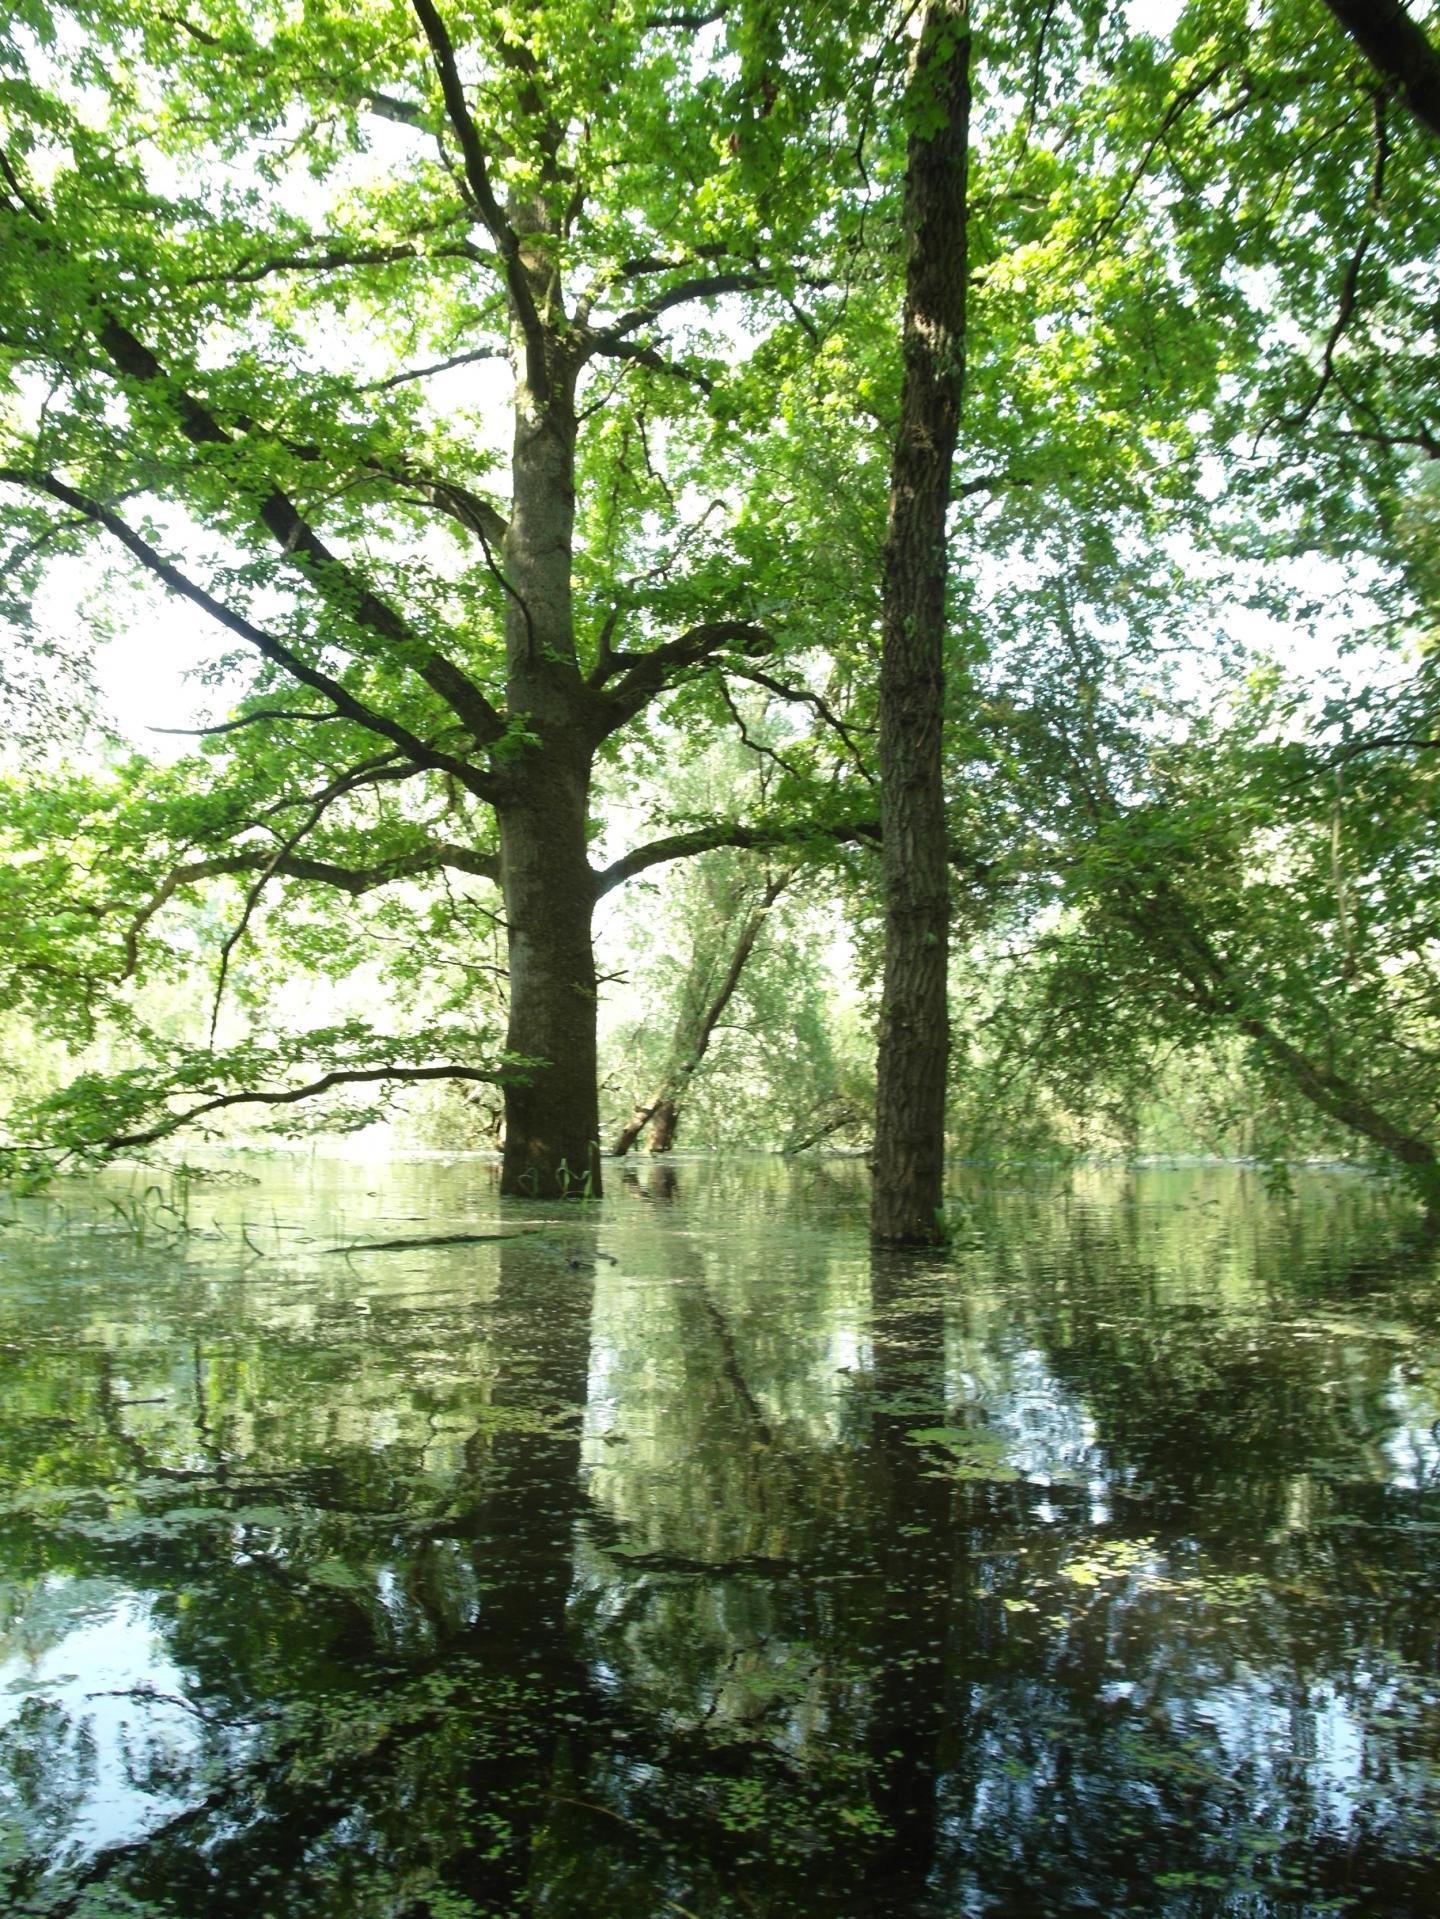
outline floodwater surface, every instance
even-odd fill
[[[1358,1177],[1304,1175],[1284,1200],[1236,1170],[978,1180],[960,1199],[958,1239],[945,1255],[871,1259],[861,1170],[754,1163],[643,1168],[597,1204],[500,1203],[486,1163],[253,1162],[237,1177],[157,1190],[116,1175],[5,1205],[0,1250],[0,1910],[84,1919],[472,1919],[930,1919],[966,1915],[1428,1916],[1440,1909],[1440,1278],[1399,1207]],[[438,1234],[510,1234],[438,1247],[372,1245]]]

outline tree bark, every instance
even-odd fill
[[[666,1097],[657,1104],[651,1123],[647,1149],[654,1156],[672,1151],[678,1130],[680,1111],[676,1098]]]
[[[510,999],[507,1051],[541,1062],[522,1083],[507,1084],[501,1193],[534,1197],[598,1196],[601,1189],[597,1076],[597,991],[591,927],[595,890],[585,848],[590,758],[582,752],[571,753],[566,764],[552,740],[498,814],[509,957]]]
[[[510,982],[507,1051],[540,1062],[523,1082],[507,1086],[501,1192],[512,1197],[598,1196],[601,1190],[597,1074],[597,989],[591,926],[597,886],[587,851],[590,782],[598,736],[576,654],[572,589],[575,503],[576,365],[563,334],[544,325],[544,370],[535,367],[533,339],[517,318],[513,348],[517,382],[512,460],[512,508],[499,566],[506,591],[507,707],[539,744],[522,746],[515,761],[494,763]],[[542,240],[532,236],[522,256],[534,303],[540,309],[548,284]]]
[[[904,373],[885,550],[879,741],[886,936],[879,1047],[872,1236],[882,1243],[933,1243],[942,1233],[944,1122],[948,1036],[946,981],[949,906],[942,762],[946,572],[945,525],[963,382],[965,318],[969,52],[967,0],[929,0],[906,99],[910,123],[906,185],[908,252],[903,343]]]
[[[1440,54],[1398,0],[1325,0],[1326,5],[1391,90],[1399,92],[1415,116],[1434,134],[1440,137]]]

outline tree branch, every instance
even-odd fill
[[[666,359],[655,344],[624,339],[612,340],[600,338],[591,349],[592,356],[635,362],[657,372],[687,381],[709,396],[715,391],[714,382],[697,368],[688,367],[676,361]]]
[[[293,650],[240,615],[192,581],[108,508],[71,488],[53,475],[0,467],[0,480],[47,493],[108,532],[173,593],[197,606],[268,659],[329,700],[338,715],[390,741],[425,766],[452,774],[469,791],[489,804],[496,788],[489,775],[467,762],[429,746],[409,730],[356,699],[338,680],[306,664]]]
[[[459,240],[440,247],[417,250],[416,240],[387,246],[348,250],[336,244],[319,252],[278,255],[240,267],[191,276],[185,284],[195,286],[219,283],[229,285],[253,284],[279,273],[316,273],[446,258],[464,259],[478,264],[495,265],[494,258],[468,241]]]
[[[429,44],[449,121],[460,145],[468,187],[482,219],[500,255],[510,296],[525,341],[527,384],[540,400],[548,398],[550,384],[545,332],[521,254],[518,237],[495,197],[478,132],[467,104],[448,30],[431,0],[412,0],[412,7]]]
[[[392,1066],[373,1069],[333,1069],[307,1085],[276,1091],[242,1091],[215,1096],[137,1133],[110,1135],[89,1143],[92,1149],[116,1152],[150,1145],[210,1114],[240,1105],[284,1106],[308,1100],[340,1085],[396,1083],[413,1084],[455,1079],[492,1084],[503,1080],[503,1069],[472,1068],[454,1064],[419,1067]]]
[[[300,709],[261,709],[225,722],[196,727],[147,727],[147,731],[160,735],[196,737],[221,736],[256,724],[281,722],[332,723],[341,716],[333,712],[317,712]]]
[[[733,822],[719,822],[670,835],[641,847],[611,863],[596,875],[597,898],[651,867],[723,847],[757,850],[821,848],[856,844],[877,848],[882,844],[879,817],[869,816],[857,820],[828,824],[800,819],[756,825]],[[951,844],[945,856],[948,865],[975,885],[1004,885],[997,861],[978,857],[973,850]]]
[[[752,826],[734,822],[721,822],[670,835],[641,847],[615,861],[597,874],[597,898],[653,866],[723,847],[758,850],[863,843],[879,845],[879,822],[874,818],[827,827],[799,820]]]
[[[480,362],[506,359],[504,348],[493,346],[486,346],[451,356],[438,362],[407,370],[378,381],[367,383],[356,390],[363,392],[382,392],[460,367]]]
[[[772,281],[752,272],[731,272],[697,277],[682,282],[623,314],[605,327],[591,329],[592,351],[603,351],[639,328],[652,323],[665,312],[694,300],[738,292],[771,290]]]
[[[457,870],[499,884],[499,859],[450,843],[438,842],[368,867],[352,868],[287,851],[273,859],[261,846],[176,866],[136,915],[126,934],[126,964],[122,978],[133,977],[138,961],[138,937],[143,928],[183,888],[205,879],[264,871],[267,876],[293,879],[333,887],[355,898],[398,881],[424,877],[443,870]],[[104,912],[119,911],[119,902],[98,910]]]
[[[232,955],[244,937],[268,880],[275,874],[282,861],[294,851],[318,823],[331,804],[371,780],[387,777],[408,777],[418,770],[412,763],[393,764],[399,756],[393,753],[370,759],[334,778],[312,799],[302,822],[287,834],[270,856],[264,859],[245,898],[240,918],[221,945],[209,1032],[210,1046],[214,1045]],[[129,952],[135,952],[132,940]]]
[[[1338,310],[1322,350],[1320,378],[1313,393],[1298,413],[1281,422],[1288,427],[1305,427],[1337,373],[1334,354],[1354,316],[1358,300],[1361,271],[1374,239],[1373,227],[1364,233],[1348,264],[1342,284]],[[1373,213],[1382,208],[1389,147],[1384,98],[1377,93],[1373,100],[1374,152],[1371,177],[1370,206]]]
[[[326,546],[286,494],[276,486],[258,504],[258,518],[282,549],[328,602],[340,606],[359,626],[388,641],[412,648],[419,640],[407,622]],[[195,445],[233,445],[233,438],[195,397],[169,378],[151,350],[116,319],[107,316],[97,332],[99,342],[121,373],[146,385],[160,385],[172,398],[183,434]],[[434,649],[420,659],[414,670],[453,710],[481,745],[495,741],[506,731],[500,715],[468,677]]]
[[[808,706],[841,740],[862,776],[872,785],[875,781],[875,775],[862,753],[851,731],[821,696],[806,688],[793,687],[750,665],[732,665],[728,669],[738,677],[754,683],[786,702]]]
[[[607,731],[614,731],[671,682],[673,674],[712,658],[723,649],[730,648],[748,658],[774,651],[774,637],[764,628],[747,621],[718,621],[699,624],[677,638],[641,654],[608,650],[601,655],[586,684],[602,695],[614,718]],[[617,683],[606,691],[606,682],[618,675]]]
[[[1398,0],[1325,0],[1325,4],[1392,90],[1398,90],[1415,116],[1431,133],[1440,136],[1440,53]]]

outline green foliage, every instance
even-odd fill
[[[609,840],[621,806],[667,833],[787,835],[814,866],[873,805],[874,668],[889,457],[898,404],[907,20],[885,6],[729,6],[700,35],[631,7],[467,5],[450,19],[470,127],[504,218],[524,229],[552,351],[615,332],[580,371],[570,551],[575,683],[556,707],[565,647],[518,693],[504,465],[519,307],[419,21],[400,3],[159,12],[126,0],[15,10],[0,31],[0,612],[20,646],[0,667],[16,747],[0,800],[0,1000],[115,1086],[29,1113],[86,1144],[158,1123],[165,1085],[228,1098],[245,1071],[299,1081],[301,1032],[331,1030],[330,1009],[276,1016],[294,977],[378,985],[400,1024],[484,1027],[504,1009],[497,815],[565,738],[597,735],[575,688],[717,619],[766,629],[665,666],[598,746],[591,841]],[[1271,1034],[1423,1134],[1430,1027],[1427,747],[1362,747],[1366,737],[1434,738],[1428,668],[1400,685],[1358,656],[1327,710],[1306,690],[1244,689],[1239,610],[1269,609],[1313,634],[1350,619],[1377,645],[1411,637],[1440,601],[1432,425],[1439,220],[1427,137],[1324,14],[1190,0],[1166,35],[1102,6],[976,8],[967,391],[953,513],[948,777],[958,933],[979,942],[961,974],[962,1133],[1085,1144],[1080,1114],[1100,1108],[1105,1138],[1134,1138],[1163,1053],[1246,1046],[1265,1150],[1305,1131]],[[821,908],[777,916],[743,987],[742,1019],[690,1088],[692,1137],[796,1139],[867,1101],[864,1015],[830,1016]],[[194,662],[229,717],[175,766],[86,747],[89,643],[46,614],[44,582],[82,569],[98,631],[163,588],[212,627]],[[1140,934],[1198,928],[1235,977],[1217,998]],[[847,852],[837,884],[863,979],[874,957],[866,856]],[[678,775],[724,737],[751,771],[698,795]],[[645,986],[669,1044],[680,986],[657,967]],[[631,1096],[664,1050],[650,1030],[632,1044]],[[168,1033],[145,992],[188,1003]],[[202,972],[217,1062],[207,1080]]]
[[[493,1032],[450,1025],[411,1034],[379,1033],[355,1018],[335,1026],[285,1034],[267,1044],[251,1037],[230,1048],[165,1048],[137,1034],[146,1063],[125,1069],[76,1073],[58,1091],[15,1103],[7,1119],[8,1140],[0,1144],[0,1173],[27,1178],[44,1168],[126,1149],[144,1149],[184,1127],[198,1126],[235,1107],[281,1108],[281,1115],[268,1121],[272,1131],[349,1130],[370,1124],[388,1109],[385,1098],[283,1112],[301,1101],[338,1087],[383,1087],[448,1075],[490,1081],[522,1075],[534,1063],[502,1055]]]

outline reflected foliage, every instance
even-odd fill
[[[477,1166],[315,1167],[192,1195],[183,1237],[127,1233],[114,1179],[20,1203],[0,1241],[3,1509],[0,1519],[0,1884],[18,1914],[645,1915],[1238,1914],[1427,1913],[1434,1901],[1438,1678],[1430,1607],[1440,1556],[1440,1293],[1432,1252],[1404,1246],[1381,1188],[1313,1175],[1283,1203],[1237,1172],[1086,1174],[956,1194],[963,1230],[946,1253],[871,1260],[856,1168],[649,1167],[594,1209],[500,1204]],[[496,1225],[523,1232],[500,1243],[333,1255],[336,1245]]]

